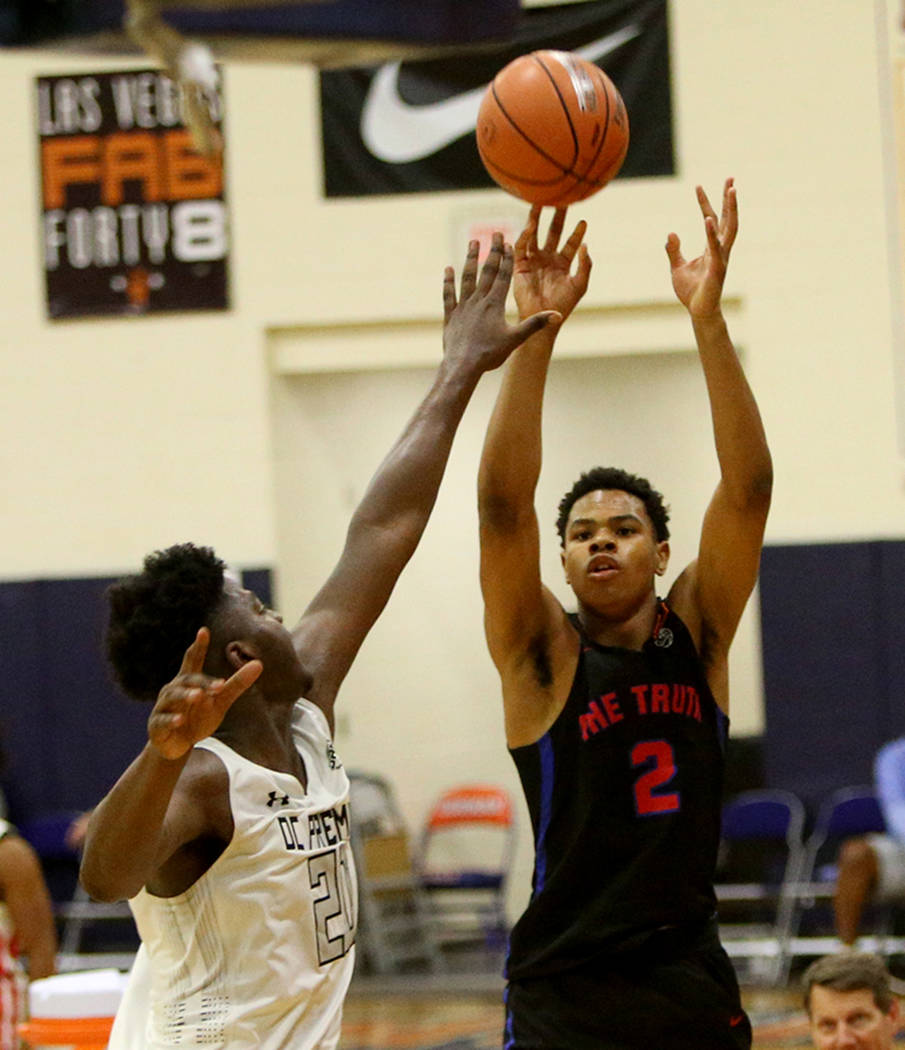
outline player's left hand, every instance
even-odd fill
[[[679,237],[673,232],[668,235],[666,249],[670,264],[673,286],[678,299],[688,310],[693,319],[705,319],[719,313],[723,285],[730,254],[738,229],[737,197],[733,178],[728,178],[724,185],[721,214],[718,219],[701,185],[695,189],[704,220],[707,243],[703,254],[691,260],[686,260],[682,255]]]

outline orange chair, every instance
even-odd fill
[[[514,851],[516,827],[512,799],[506,790],[496,785],[483,783],[468,783],[453,787],[443,792],[430,810],[421,837],[416,864],[422,886],[428,892],[437,939],[444,944],[480,941],[493,950],[505,947],[509,926],[505,905],[506,889]]]
[[[113,1017],[88,1017],[84,1018],[38,1018],[19,1024],[19,1034],[24,1041],[34,1046],[70,1046],[77,1047],[81,1050],[106,1050],[113,1022]]]

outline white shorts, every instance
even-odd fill
[[[866,840],[874,850],[877,858],[878,868],[877,885],[874,894],[875,899],[882,901],[897,899],[905,899],[905,845],[887,834],[873,833],[865,836]]]

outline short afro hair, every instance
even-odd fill
[[[212,549],[187,543],[151,553],[145,560],[141,574],[124,578],[107,589],[110,613],[106,635],[106,651],[116,679],[127,694],[138,700],[153,702],[163,686],[177,674],[185,651],[193,641],[200,627],[209,624],[224,594],[225,566]]]
[[[653,526],[657,542],[669,540],[669,513],[661,493],[653,488],[647,479],[613,467],[595,467],[580,476],[568,493],[564,495],[559,504],[556,525],[561,544],[565,546],[566,527],[572,507],[577,500],[590,492],[601,490],[620,490],[630,493],[642,501]]]

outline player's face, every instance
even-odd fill
[[[665,571],[669,550],[667,542],[658,542],[644,504],[637,496],[621,490],[596,490],[581,497],[572,506],[567,524],[562,559],[567,581],[583,604],[602,611],[624,607],[628,610],[652,591],[654,576]]]
[[[284,686],[298,696],[302,695],[307,687],[306,676],[303,670],[290,633],[283,624],[282,616],[264,605],[254,593],[229,580],[223,588],[228,604],[228,626],[226,630],[241,646],[246,657],[260,659],[264,666],[262,685]]]
[[[876,1004],[869,988],[843,992],[817,985],[812,988],[810,996],[810,1024],[813,1043],[820,1050],[892,1050],[894,1035],[898,1028],[898,1005],[895,1001],[889,1012],[884,1013]]]

